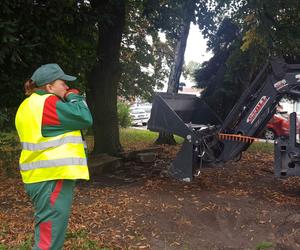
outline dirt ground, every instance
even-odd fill
[[[217,249],[221,250],[246,249],[275,249],[279,250],[300,249],[300,178],[276,179],[273,175],[273,156],[268,154],[246,152],[240,162],[228,163],[222,167],[203,170],[200,176],[190,183],[180,182],[165,176],[166,167],[176,152],[175,148],[165,147],[154,163],[141,163],[130,161],[103,174],[95,180],[89,183],[81,182],[76,186],[75,197],[69,227],[69,231],[66,238],[65,249],[195,249]],[[0,184],[0,244],[14,248],[32,237],[33,227],[33,210],[24,192],[23,187],[19,178],[6,178],[1,175]]]

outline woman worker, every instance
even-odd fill
[[[26,192],[31,199],[35,210],[35,225],[34,244],[33,249],[62,249],[72,202],[74,188],[76,179],[89,179],[89,175],[85,150],[81,129],[86,129],[92,125],[92,117],[84,98],[80,95],[78,90],[69,88],[66,82],[76,81],[76,77],[65,74],[63,70],[56,64],[46,64],[38,68],[33,74],[30,80],[25,83],[25,93],[28,97],[21,104],[17,112],[15,120],[16,128],[21,142],[22,150],[19,162],[22,179],[24,183]]]

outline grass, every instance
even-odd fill
[[[153,144],[158,137],[158,133],[147,130],[143,130],[131,128],[120,128],[120,141],[122,145],[125,145],[139,143]],[[1,154],[5,149],[3,148],[18,149],[19,151],[19,143],[18,138],[15,131],[10,133],[4,132],[0,132],[0,146]],[[255,152],[274,153],[274,144],[262,142],[255,142],[247,149],[251,152]],[[184,138],[175,135],[174,137],[177,143],[182,143]],[[88,136],[89,139],[92,140],[92,136]]]
[[[19,245],[14,247],[6,246],[7,245],[0,244],[0,250],[16,250],[14,249],[23,250],[28,250],[32,249],[32,239],[30,238],[26,240]]]
[[[121,129],[120,132],[120,140],[122,145],[133,144],[141,142],[144,143],[154,143],[158,136],[158,133],[149,131],[150,130],[143,130],[128,128],[126,129]],[[274,154],[274,144],[270,143],[262,142],[254,142],[248,149],[249,152],[258,152]],[[182,143],[184,139],[180,137],[175,135],[175,139],[177,143]]]
[[[270,242],[266,242],[264,241],[256,245],[256,249],[259,250],[263,250],[267,249],[272,248],[274,247],[272,243]]]
[[[120,128],[120,142],[125,148],[129,145],[137,145],[137,147],[140,145],[145,144],[149,145],[154,143],[158,136],[158,132],[152,132],[148,130],[143,130],[131,128]],[[5,133],[1,132],[0,135],[0,160],[5,161],[5,165],[9,165],[15,161],[19,156],[20,151],[20,147],[18,139],[16,132]],[[269,143],[259,142],[255,142],[249,147],[248,151],[253,152],[274,153],[274,145]],[[90,150],[92,149],[93,141],[93,136],[87,136],[88,145]],[[182,143],[184,138],[175,135],[174,137],[177,143]]]
[[[127,129],[121,128],[120,131],[120,140],[122,145],[125,144],[130,144],[138,142],[153,143],[154,143],[157,137],[158,137],[158,133],[149,131],[150,130],[142,130],[130,128],[125,128]]]
[[[15,176],[18,172],[18,160],[20,153],[20,144],[16,132],[5,133],[1,132],[0,135],[0,170],[8,176]],[[131,128],[125,128],[127,129],[120,128],[120,141],[125,150],[128,149],[138,149],[153,145],[158,136],[158,132],[152,132],[148,130],[143,130]],[[255,142],[249,147],[248,152],[260,152],[272,154],[274,153],[274,145],[269,143]],[[87,136],[88,147],[90,151],[93,146],[93,136]],[[173,136],[178,144],[183,142],[183,138],[177,136]]]
[[[65,240],[71,242],[68,242],[75,246],[75,245],[77,246],[72,249],[84,249],[103,250],[109,250],[109,248],[102,248],[98,247],[97,243],[94,241],[90,239],[88,239],[88,234],[90,233],[86,230],[82,229],[75,232],[69,232],[69,230],[66,234]],[[78,245],[78,242],[80,242],[80,245]]]
[[[154,143],[158,136],[158,133],[147,130],[143,130],[131,128],[120,128],[120,141],[122,145],[140,143]],[[20,147],[18,139],[16,132],[9,132],[11,133],[4,132],[0,132],[0,147],[3,151],[5,146],[6,149],[19,149]],[[259,151],[267,153],[273,153],[274,149],[274,145],[270,143],[260,142],[255,142],[250,146],[248,150],[253,151]],[[182,143],[184,138],[175,135],[174,137],[177,143]],[[91,138],[92,140],[92,136],[87,136]]]
[[[65,240],[66,244],[70,245],[71,244],[72,245],[72,249],[77,250],[90,250],[88,249],[95,250],[110,250],[110,248],[108,247],[99,247],[96,241],[89,239],[88,236],[89,232],[85,230],[77,230],[79,231],[72,232],[68,231],[66,234]],[[29,238],[19,244],[19,245],[12,247],[5,244],[0,244],[0,250],[17,250],[15,249],[22,250],[28,250],[32,249],[33,242],[32,237],[29,237]]]
[[[119,133],[120,138],[120,142],[122,146],[125,150],[130,149],[134,149],[145,148],[145,146],[150,146],[154,144],[156,139],[158,138],[158,133],[147,130],[144,130],[132,128],[120,128]],[[86,138],[88,146],[89,151],[90,153],[93,147],[93,136],[89,135]],[[178,143],[182,143],[184,139],[180,137],[175,135],[174,137],[176,142]]]
[[[257,152],[268,153],[273,154],[274,152],[274,145],[273,143],[259,142],[254,142],[248,149],[249,152]]]
[[[143,130],[131,128],[127,128],[125,129],[121,128],[120,131],[120,138],[121,144],[127,144],[139,142],[152,143],[154,143],[158,136],[158,133],[147,130]],[[174,137],[176,142],[178,143],[182,143],[183,142],[183,138],[180,137],[175,135]]]
[[[10,133],[4,132],[6,133],[0,133],[0,168],[1,166],[0,172],[2,171],[8,176],[14,176],[16,173],[18,169],[18,160],[20,153],[20,144],[17,137],[16,132],[12,132]]]

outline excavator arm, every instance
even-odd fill
[[[299,98],[298,91],[300,87],[297,77],[300,72],[300,65],[290,65],[281,60],[273,60],[265,65],[265,66],[250,86],[250,88],[244,92],[240,99],[226,118],[219,133],[225,133],[243,135],[253,137],[258,137],[276,111],[276,108],[280,100],[284,97],[288,95],[294,98]],[[224,146],[222,153],[219,157],[219,160],[224,161],[232,160],[240,153],[248,148],[250,144],[248,143],[239,143],[228,140],[223,142]]]
[[[300,64],[286,64],[283,60],[275,59],[266,63],[263,68],[248,88],[241,96],[224,121],[217,116],[201,98],[191,95],[163,93],[157,93],[153,101],[150,119],[148,123],[148,129],[157,132],[166,132],[175,134],[185,138],[181,149],[172,163],[170,169],[170,173],[176,178],[187,181],[191,180],[199,167],[212,166],[232,160],[237,160],[241,157],[241,153],[247,149],[258,135],[262,132],[268,122],[276,111],[276,107],[281,99],[288,95],[294,98],[300,98]],[[274,169],[278,172],[280,168],[284,168],[284,163]],[[282,158],[286,159],[290,154],[290,149]],[[279,145],[283,144],[287,147],[288,142],[284,141]],[[300,149],[297,158],[300,164]],[[299,147],[295,142],[293,147]],[[296,136],[295,130],[292,135]],[[276,158],[280,157],[277,153]],[[291,164],[295,167],[297,164]],[[294,171],[293,174],[298,173]]]

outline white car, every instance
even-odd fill
[[[137,107],[144,110],[146,113],[151,113],[152,105],[151,103],[143,103],[138,106]]]
[[[130,109],[130,114],[132,122],[132,125],[146,125],[149,119],[148,115],[144,110],[137,107],[135,107]]]
[[[151,112],[152,106],[152,104],[150,103],[141,103],[136,106],[133,107],[144,110],[146,112],[148,119],[149,120]]]

